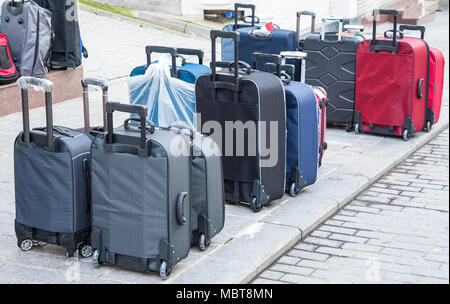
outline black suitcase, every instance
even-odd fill
[[[32,0],[42,7],[48,9],[52,14],[52,23],[54,31],[54,39],[52,47],[52,53],[50,62],[51,68],[61,68],[74,69],[82,64],[82,57],[86,58],[88,57],[88,53],[81,40],[78,18],[78,8],[77,1],[49,0]]]
[[[286,119],[284,86],[279,78],[272,74],[264,72],[253,71],[248,64],[239,61],[239,33],[231,32],[211,31],[212,47],[212,73],[198,77],[196,85],[196,100],[197,112],[202,115],[197,128],[205,135],[211,135],[216,143],[222,148],[222,156],[225,187],[225,199],[232,202],[242,202],[250,204],[255,213],[261,211],[263,205],[284,196],[285,180],[286,134]],[[224,66],[223,62],[216,62],[216,41],[218,37],[231,39],[235,40],[235,55],[234,62],[229,63],[229,71],[217,72],[217,66]],[[262,151],[261,147],[268,147],[273,149],[273,153]],[[244,71],[240,70],[238,66],[245,66]],[[215,128],[221,128],[221,130],[211,129],[212,124]]]
[[[306,65],[306,83],[313,86],[318,86],[323,88],[327,91],[329,100],[327,108],[327,123],[334,124],[347,124],[347,131],[351,131],[353,126],[355,99],[356,67],[356,54],[358,46],[365,38],[359,34],[353,34],[343,35],[343,29],[344,19],[339,17],[327,17],[322,19],[324,23],[321,33],[313,32],[306,36],[304,40],[300,41],[300,50],[308,54]],[[339,21],[339,33],[325,32],[325,26],[327,21]],[[312,16],[312,23],[314,24],[315,20],[315,15],[310,12],[299,12],[297,15],[297,29],[300,29],[300,19],[302,15],[308,15]],[[315,26],[311,26],[314,31]]]
[[[15,231],[18,241],[18,246],[24,251],[31,250],[33,246],[40,242],[44,242],[61,246],[65,248],[69,257],[77,257],[80,252],[82,257],[88,257],[93,253],[90,244],[90,233],[91,219],[89,190],[89,160],[92,137],[82,132],[62,127],[53,126],[52,107],[52,85],[51,81],[27,77],[21,77],[18,82],[22,90],[23,130],[16,139],[14,149],[14,167],[15,177],[16,211]],[[45,128],[37,128],[30,131],[28,99],[28,89],[31,85],[36,86],[45,91],[47,124]]]

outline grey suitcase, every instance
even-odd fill
[[[195,134],[193,142],[192,175],[192,205],[191,218],[193,233],[193,244],[198,246],[203,251],[208,248],[213,237],[223,229],[225,220],[224,187],[221,154],[219,148],[212,138],[203,136],[200,134]]]
[[[51,21],[51,12],[41,7],[33,1],[26,1],[22,0],[16,1],[4,1],[2,8],[1,23],[1,32],[7,35],[10,45],[11,56],[16,67],[19,71],[21,76],[29,76],[42,77],[47,75],[50,62],[53,31]]]
[[[343,35],[343,29],[344,19],[339,17],[327,17],[322,19],[324,23],[321,33],[313,32],[306,36],[304,40],[300,41],[300,50],[307,53],[306,70],[306,83],[310,85],[324,88],[328,92],[327,119],[327,123],[334,124],[343,124],[347,125],[347,131],[351,131],[353,127],[355,100],[356,66],[356,53],[359,45],[365,38],[359,34]],[[327,21],[339,21],[339,33],[325,33],[325,27]],[[297,15],[297,29],[299,32],[300,26],[300,20],[301,16],[306,15],[312,16],[312,28],[314,32],[315,14],[310,12],[299,12]]]
[[[90,202],[88,189],[89,185],[89,164],[90,148],[92,141],[91,137],[82,132],[66,128],[53,126],[52,118],[52,88],[53,84],[49,81],[28,77],[21,77],[18,82],[22,90],[23,124],[23,130],[16,139],[14,149],[14,168],[15,178],[16,212],[15,229],[19,247],[25,251],[31,250],[37,242],[43,242],[59,245],[66,248],[68,256],[77,256],[79,252],[84,257],[89,257],[92,252],[90,245]],[[45,91],[47,124],[45,128],[41,128],[30,131],[28,99],[28,88],[31,84]]]
[[[97,136],[93,142],[91,151],[92,205],[92,246],[94,250],[94,264],[98,266],[104,263],[125,267],[141,271],[159,271],[161,278],[166,279],[174,266],[188,255],[191,247],[191,196],[190,172],[191,168],[189,143],[183,145],[177,152],[179,156],[174,155],[170,145],[177,140],[186,141],[186,138],[171,130],[152,127],[148,128],[146,124],[147,108],[137,105],[128,105],[116,103],[107,103],[108,133]],[[136,118],[128,119],[122,127],[113,130],[113,115],[115,111],[130,113],[139,115],[140,127],[133,127],[128,123]]]

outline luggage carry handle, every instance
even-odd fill
[[[148,149],[146,145],[146,126],[147,108],[143,106],[139,105],[132,105],[124,104],[113,102],[108,102],[106,105],[107,118],[108,122],[108,130],[106,139],[105,144],[105,151],[109,152],[134,154],[138,156],[144,157],[148,157]],[[139,147],[134,148],[130,146],[122,145],[114,145],[113,118],[113,114],[115,111],[133,114],[138,114],[140,118],[140,132]]]
[[[186,64],[186,58],[181,55],[185,55],[198,56],[199,64],[202,65],[204,57],[204,52],[201,50],[185,48],[177,48],[157,46],[146,46],[147,64],[147,69],[151,65],[152,61],[151,57],[152,53],[170,54],[172,57],[172,76],[176,76],[177,71],[176,62],[176,58],[182,58],[182,65]]]
[[[301,83],[305,83],[306,77],[306,61],[308,54],[304,52],[298,51],[284,51],[286,52],[281,52],[280,55],[282,56],[283,60],[282,64],[284,65],[286,63],[286,59],[296,59],[301,61],[300,72],[300,81]],[[292,77],[293,79],[296,77]]]
[[[223,82],[217,81],[217,60],[216,55],[217,49],[216,42],[217,38],[233,39],[235,44],[234,51],[234,62],[229,63],[229,67],[234,64],[235,67],[240,66],[239,59],[239,48],[240,34],[237,32],[229,32],[225,31],[211,30],[210,35],[212,42],[212,50],[211,73],[210,86],[213,90],[214,95],[213,98],[215,101],[216,97],[216,89],[225,89],[230,90],[234,92],[234,101],[238,103],[239,95],[239,69],[237,68],[234,69],[234,83]]]
[[[378,51],[387,51],[396,54],[398,50],[398,46],[397,35],[393,35],[392,43],[388,40],[377,40],[377,24],[376,20],[379,15],[392,15],[394,18],[393,29],[393,33],[397,33],[398,29],[398,10],[383,10],[377,9],[373,11],[373,37],[370,46],[371,51],[374,53]]]
[[[257,19],[259,23],[259,18],[255,16],[256,6],[252,4],[249,4],[235,3],[234,7],[235,9],[235,21],[234,30],[235,32],[238,28],[238,12],[239,8],[244,8],[251,9],[252,11],[252,15],[250,16],[245,16],[244,18],[244,22],[247,23],[251,23],[251,26],[254,27],[256,23],[255,24],[255,19]],[[246,22],[245,20],[249,18],[251,17],[251,22]]]
[[[176,211],[176,215],[177,223],[181,226],[185,225],[187,223],[187,219],[184,213],[185,208],[185,204],[186,200],[189,196],[187,192],[182,192],[177,196]]]
[[[336,41],[340,42],[342,39],[343,28],[343,24],[344,20],[343,17],[337,16],[330,16],[322,18],[322,21],[323,25],[321,31],[321,40],[323,41],[327,41],[326,38],[326,23],[332,21],[337,21],[339,22],[338,33],[338,40]]]
[[[421,33],[421,39],[424,40],[425,38],[425,34],[426,28],[424,26],[412,25],[400,25],[399,29],[402,34],[405,30],[414,31],[420,31]]]
[[[344,26],[344,31],[351,33],[353,31],[360,33],[364,32],[365,27],[362,25],[354,25],[348,24]]]
[[[106,109],[106,104],[108,101],[108,91],[109,87],[107,81],[103,79],[91,77],[86,77],[81,81],[83,89],[83,96],[84,118],[84,132],[89,133],[92,129],[90,123],[89,99],[89,89],[88,91],[89,86],[94,86],[98,87],[102,90],[103,116],[103,129],[105,132],[108,128]]]
[[[280,77],[283,82],[288,85],[292,80],[295,76],[295,66],[290,64],[288,64],[282,65],[284,64],[280,65],[280,71],[278,76],[276,72],[275,74],[279,77]],[[274,72],[272,71],[277,71],[277,65],[274,63],[270,63],[270,62],[265,64],[265,72],[272,73]]]
[[[254,52],[252,55],[253,67],[253,69],[257,70],[258,62],[263,61],[270,63],[272,63],[276,65],[276,70],[275,74],[280,77],[281,70],[282,58],[280,55],[270,54],[258,52]]]
[[[35,77],[22,76],[17,82],[17,83],[21,89],[22,95],[22,104],[23,126],[23,141],[28,144],[30,143],[30,132],[29,105],[29,87],[33,86],[45,92],[45,99],[46,121],[47,143],[46,147],[48,151],[53,151],[53,128],[52,97],[53,83],[49,80],[34,78]]]
[[[315,31],[316,19],[316,15],[314,12],[304,10],[306,11],[301,11],[297,12],[297,21],[296,30],[299,42],[300,40],[300,36],[301,30],[300,25],[301,20],[301,16],[311,16],[311,33],[314,33]]]

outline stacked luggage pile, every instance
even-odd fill
[[[424,39],[425,27],[397,26],[397,11],[374,10],[374,37],[365,41],[360,26],[343,26],[344,19],[337,17],[324,18],[323,22],[338,21],[339,33],[315,32],[315,13],[299,11],[297,32],[276,28],[272,31],[262,30],[252,5],[236,4],[235,9],[252,8],[251,22],[230,24],[222,31],[211,31],[212,59],[210,67],[203,66],[203,51],[152,46],[146,48],[147,64],[134,69],[130,78],[131,105],[108,101],[108,84],[102,79],[87,78],[82,81],[85,118],[84,129],[76,130],[52,125],[51,82],[23,76],[17,81],[22,90],[23,128],[15,142],[16,231],[19,247],[26,251],[40,241],[63,246],[69,256],[93,257],[94,265],[110,264],[143,271],[159,271],[161,278],[166,279],[175,265],[188,256],[192,244],[205,251],[214,237],[223,229],[225,217],[224,201],[247,204],[257,213],[267,204],[283,197],[287,191],[293,197],[315,182],[327,148],[325,137],[327,124],[338,124],[352,130],[402,136],[406,140],[417,131],[430,129],[439,119],[442,94],[444,60],[440,51],[427,45]],[[32,84],[46,93],[47,127],[30,130],[27,91]],[[88,86],[99,86],[103,93],[103,127],[90,127]],[[376,17],[380,14],[394,15],[394,28],[382,37],[376,37]],[[312,33],[300,40],[300,18],[306,15],[312,16]],[[131,114],[120,127],[114,129],[114,115],[117,111]],[[421,38],[405,38],[404,30],[421,30]],[[199,64],[188,63],[183,55],[193,55],[199,58]],[[222,42],[222,60],[218,60],[216,43],[220,37]],[[186,114],[192,105],[185,100],[193,97],[196,116]],[[157,61],[151,61],[154,52],[168,54]]]

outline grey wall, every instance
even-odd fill
[[[181,5],[181,0],[94,0],[94,1],[106,4],[120,6],[125,7],[136,10],[143,10],[174,14],[175,15],[181,15],[182,8]]]

